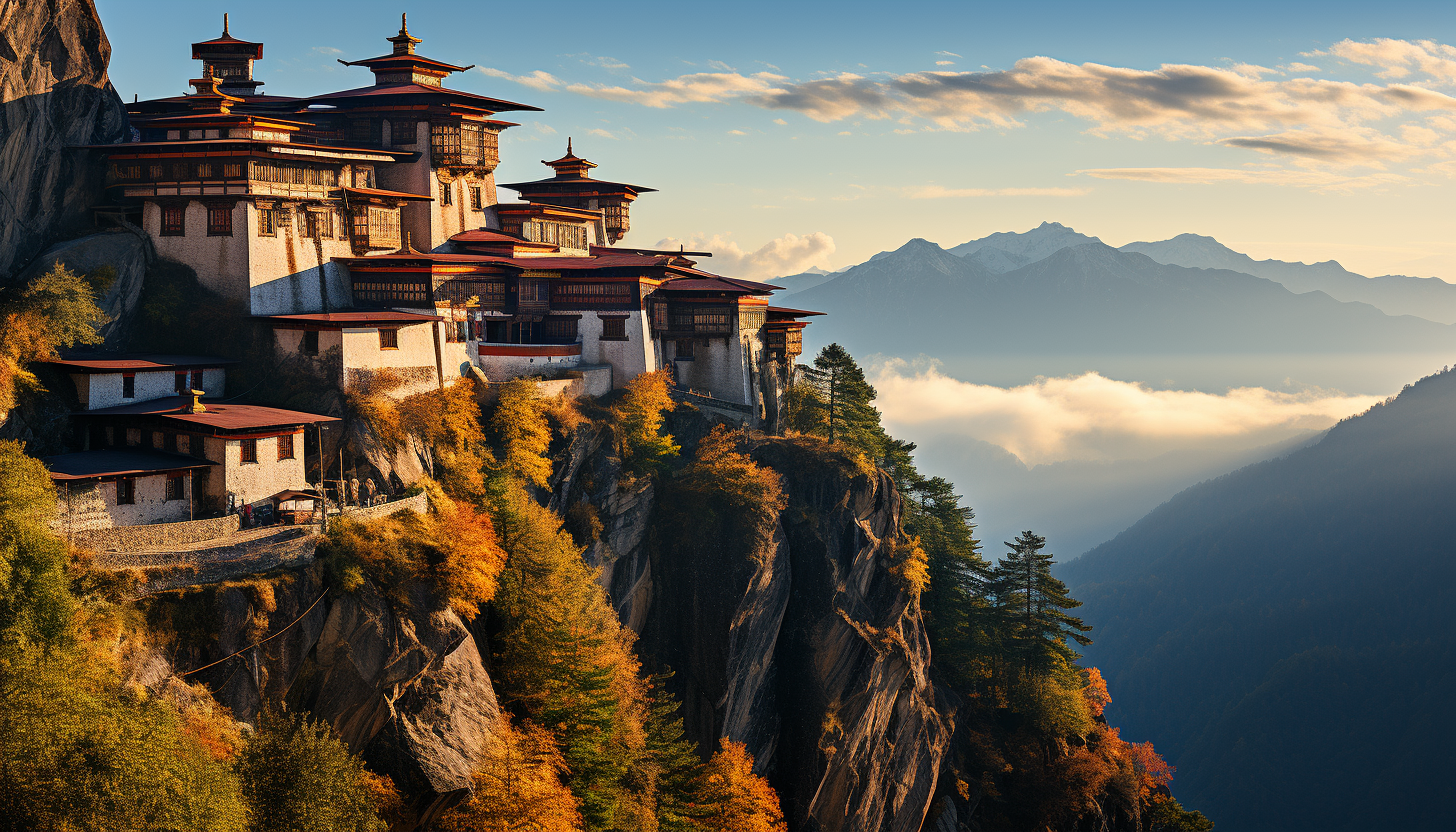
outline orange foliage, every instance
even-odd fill
[[[712,813],[700,821],[702,829],[714,832],[782,832],[786,827],[778,796],[763,778],[753,773],[753,759],[743,743],[724,740],[720,751],[715,754],[707,765],[700,794],[702,804],[713,807]]]
[[[465,502],[454,500],[433,488],[429,488],[434,517],[432,543],[438,546],[444,558],[437,568],[440,584],[448,598],[452,609],[463,618],[470,619],[479,614],[479,606],[490,601],[497,591],[499,576],[505,564],[506,554],[500,545],[489,516]]]
[[[1104,678],[1096,667],[1085,669],[1084,674],[1086,681],[1082,694],[1090,712],[1094,717],[1102,715],[1107,704],[1112,701]]]
[[[1146,798],[1155,790],[1170,783],[1176,769],[1169,764],[1155,751],[1151,742],[1123,743],[1125,747],[1123,753],[1132,763],[1139,776],[1140,784],[1140,796]]]
[[[360,773],[362,786],[368,794],[377,814],[386,818],[396,816],[403,807],[403,800],[392,779],[388,776],[376,774],[366,769],[361,769]]]
[[[443,832],[514,832],[519,829],[540,832],[574,832],[583,828],[576,800],[561,780],[566,765],[551,733],[526,721],[512,726],[508,715],[504,715],[488,742],[480,766],[474,777],[474,790],[468,800],[442,817],[435,828]]]

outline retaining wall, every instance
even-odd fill
[[[145,550],[162,550],[178,546],[185,546],[219,538],[238,532],[241,526],[241,517],[237,514],[200,520],[130,526],[74,532],[70,539],[79,547],[99,552],[113,551],[126,552]]]
[[[354,520],[367,520],[391,515],[402,510],[409,510],[422,514],[428,512],[428,496],[424,492],[411,497],[370,507],[349,507],[344,509],[343,515]]]

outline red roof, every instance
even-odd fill
[[[821,316],[827,314],[822,312],[795,309],[783,307],[770,306],[766,309],[769,315],[775,315],[792,318],[814,316]]]
[[[57,360],[42,362],[54,366],[62,367],[72,372],[95,373],[104,373],[207,368],[217,368],[238,362],[232,359],[214,357],[156,354],[93,355],[73,354]]]
[[[775,291],[777,287],[766,284],[716,276],[706,276],[701,278],[694,277],[672,279],[659,288],[658,291],[704,291],[725,292],[737,294],[766,294]]]
[[[359,310],[354,311],[263,316],[253,316],[259,318],[277,323],[293,323],[345,327],[390,324],[416,324],[443,320],[443,316],[388,310]]]
[[[345,192],[370,197],[374,197],[426,201],[434,200],[432,196],[377,189],[347,187],[339,189]]]
[[[338,61],[346,66],[364,66],[372,68],[376,66],[387,66],[391,64],[417,65],[446,72],[461,72],[473,68],[474,65],[466,66],[458,66],[450,64],[413,53],[384,55],[355,61]]]
[[[115,476],[148,475],[205,468],[218,464],[208,460],[160,451],[137,449],[114,449],[71,453],[43,458],[42,462],[49,468],[51,479],[58,481],[73,481]]]
[[[460,98],[475,102],[482,108],[493,112],[512,111],[542,111],[540,108],[452,89],[416,84],[399,84],[395,85],[371,86],[316,96],[306,99],[308,102],[323,103],[338,99],[350,99],[420,94]]]
[[[219,431],[244,431],[258,429],[306,425],[340,420],[334,417],[255,405],[202,402],[206,409],[204,413],[183,412],[183,406],[189,399],[180,395],[150,401],[88,411],[76,415],[95,416],[151,416],[185,423],[194,428],[209,428]]]

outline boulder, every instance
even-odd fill
[[[103,161],[77,146],[120,142],[131,137],[125,107],[107,78],[110,48],[92,0],[0,0],[0,277],[11,275],[58,238],[79,234],[92,227],[90,209],[102,199]]]
[[[104,339],[100,349],[115,350],[124,349],[130,323],[140,299],[146,273],[152,254],[151,243],[143,231],[133,228],[118,228],[52,244],[15,277],[18,283],[27,283],[60,263],[72,271],[89,275],[110,268],[111,281],[97,301],[109,320],[99,331]]]

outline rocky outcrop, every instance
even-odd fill
[[[765,550],[746,557],[728,541],[675,549],[654,508],[658,495],[641,483],[622,488],[616,477],[620,467],[606,443],[580,432],[559,464],[552,507],[567,513],[574,501],[589,500],[603,527],[584,555],[601,573],[622,620],[640,634],[639,650],[648,668],[675,671],[671,685],[681,701],[685,728],[704,753],[715,749],[721,737],[745,743],[782,798],[792,828],[844,832],[919,829],[935,797],[938,773],[950,742],[950,721],[939,712],[929,675],[930,651],[917,600],[890,569],[888,542],[900,538],[900,497],[884,472],[867,473],[824,445],[761,438],[751,441],[753,458],[781,473],[789,501]]]
[[[103,172],[101,161],[76,146],[119,142],[130,136],[124,107],[106,76],[111,51],[92,0],[0,0],[0,279],[10,275],[59,238],[84,232],[91,224],[90,210],[102,196]]]
[[[129,331],[128,324],[134,319],[148,267],[153,255],[151,243],[141,229],[132,227],[114,229],[60,242],[47,248],[16,276],[16,283],[27,284],[59,263],[74,272],[96,276],[101,285],[97,303],[109,319],[98,331],[104,340],[98,349],[115,350],[124,349]]]
[[[406,602],[387,599],[369,582],[351,594],[328,590],[320,566],[231,585],[221,585],[188,593],[156,596],[149,601],[152,618],[206,622],[204,638],[178,633],[178,668],[200,667],[248,647],[265,634],[273,637],[259,647],[207,669],[188,679],[202,682],[240,719],[251,722],[264,702],[284,702],[330,723],[351,749],[361,753],[375,771],[389,775],[410,801],[398,829],[422,829],[467,793],[474,770],[500,712],[475,639],[456,614],[435,604],[422,587],[415,587]]]

